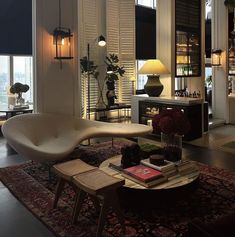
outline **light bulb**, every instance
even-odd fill
[[[106,45],[106,41],[104,36],[100,35],[98,38],[98,45],[102,47]]]

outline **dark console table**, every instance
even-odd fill
[[[10,119],[9,118],[19,114],[30,113],[32,113],[33,109],[33,106],[30,105],[28,108],[21,107],[23,108],[18,107],[20,108],[11,109],[7,106],[9,105],[1,105],[0,107],[0,111],[1,113],[5,113],[6,115],[6,119]]]
[[[147,124],[147,121],[152,119],[155,114],[153,113],[157,113],[163,110],[171,108],[178,108],[182,110],[185,114],[189,120],[191,127],[189,133],[183,137],[183,140],[191,140],[202,137],[202,108],[201,104],[184,105],[168,103],[164,103],[164,104],[151,101],[140,101],[139,104],[139,122],[142,124]]]
[[[106,121],[108,120],[108,117],[107,112],[111,111],[116,110],[118,115],[117,114],[117,119],[119,122],[122,118],[126,119],[129,117],[130,117],[130,112],[131,106],[130,104],[126,104],[122,103],[123,104],[116,104],[112,106],[103,108],[91,108],[90,111],[91,112],[95,113],[95,120]],[[123,118],[122,116],[121,111],[123,111]]]
[[[151,121],[154,115],[160,113],[161,110],[172,108],[179,108],[185,113],[189,120],[191,125],[191,128],[188,134],[183,137],[183,140],[188,141],[202,137],[203,132],[208,130],[208,121],[208,112],[204,103],[202,99],[198,98],[172,97],[163,96],[159,97],[150,97],[146,95],[137,95],[132,97],[132,122],[143,124],[147,124],[151,126]],[[158,136],[161,134],[152,134]]]

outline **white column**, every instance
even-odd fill
[[[162,95],[170,96],[174,94],[174,86],[175,64],[174,60],[175,48],[175,10],[174,12],[175,1],[163,0],[158,0],[157,3],[156,22],[156,26],[157,32],[156,30],[157,48],[157,58],[161,60],[162,62],[168,69],[171,73],[171,75],[162,75],[160,78],[161,82],[164,86],[164,91],[163,89]]]
[[[226,56],[228,49],[228,11],[224,4],[224,1],[213,0],[212,3],[212,49],[220,49],[223,51],[222,56],[222,67],[213,67],[212,74],[213,87],[212,96],[212,113],[214,118],[218,118],[223,119],[228,123],[228,83],[227,60],[227,56]]]
[[[79,105],[78,80],[78,40],[78,15],[77,0],[61,0],[61,24],[63,27],[67,27],[71,29],[74,36],[72,44],[72,53],[74,58],[70,60],[64,60],[63,63],[62,69],[60,69],[60,62],[54,58],[55,54],[55,47],[53,44],[53,30],[59,26],[58,0],[42,0],[38,1],[34,0],[33,5],[33,26],[35,27],[33,39],[34,39],[34,48],[33,52],[34,58],[35,92],[36,97],[35,106],[38,112],[57,113],[75,115],[79,115]]]

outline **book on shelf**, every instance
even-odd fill
[[[162,171],[162,174],[168,178],[172,177],[173,176],[177,175],[178,172],[176,168],[174,169],[169,170],[165,171]]]
[[[119,160],[119,163],[111,162],[109,163],[109,167],[119,172],[122,172],[123,170],[122,166]]]
[[[167,181],[168,180],[167,177],[163,176],[159,177],[159,178],[148,182],[144,182],[138,179],[134,178],[134,177],[129,175],[125,173],[122,173],[122,176],[130,180],[131,180],[136,183],[148,188],[155,186],[159,184]]]
[[[128,175],[142,182],[146,183],[160,178],[164,177],[162,173],[159,171],[147,166],[140,164],[141,165],[134,166],[124,169],[123,168],[123,173]]]
[[[197,168],[195,164],[193,163],[195,162],[187,161],[184,161],[180,162],[180,163],[176,165],[177,170],[182,176],[182,174],[186,174],[197,170]]]
[[[150,164],[150,159],[148,158],[146,159],[141,160],[141,164],[145,165],[146,166],[150,167],[163,172],[163,171],[176,170],[175,164],[174,163],[170,161],[164,160],[164,164],[162,165],[155,165],[151,163]]]
[[[25,104],[21,104],[23,105],[9,105],[9,109],[17,110],[18,109],[28,109],[29,107],[29,105]]]
[[[194,163],[188,160],[184,161],[182,161],[176,164],[176,168],[179,170],[183,170],[188,168],[189,167],[195,166],[194,165]]]

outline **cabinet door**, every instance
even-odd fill
[[[201,15],[200,11],[201,7],[201,0],[190,0],[192,1],[184,0],[176,0],[175,15],[175,26],[176,32],[175,37],[176,43],[175,41],[176,46],[175,49],[176,69],[175,73],[176,77],[193,77],[201,75],[201,27],[200,23]]]
[[[229,12],[228,17],[228,23],[229,41],[228,59],[228,73],[230,76],[234,76],[235,74],[235,41],[233,31],[234,33],[234,14],[233,12]]]
[[[151,125],[152,118],[161,111],[164,110],[177,108],[184,112],[188,119],[190,123],[191,127],[189,132],[183,138],[183,140],[188,141],[199,138],[202,136],[202,105],[200,104],[188,105],[184,105],[165,103],[158,103],[150,101],[139,101],[139,123]],[[160,133],[158,133],[154,135],[160,135]]]

